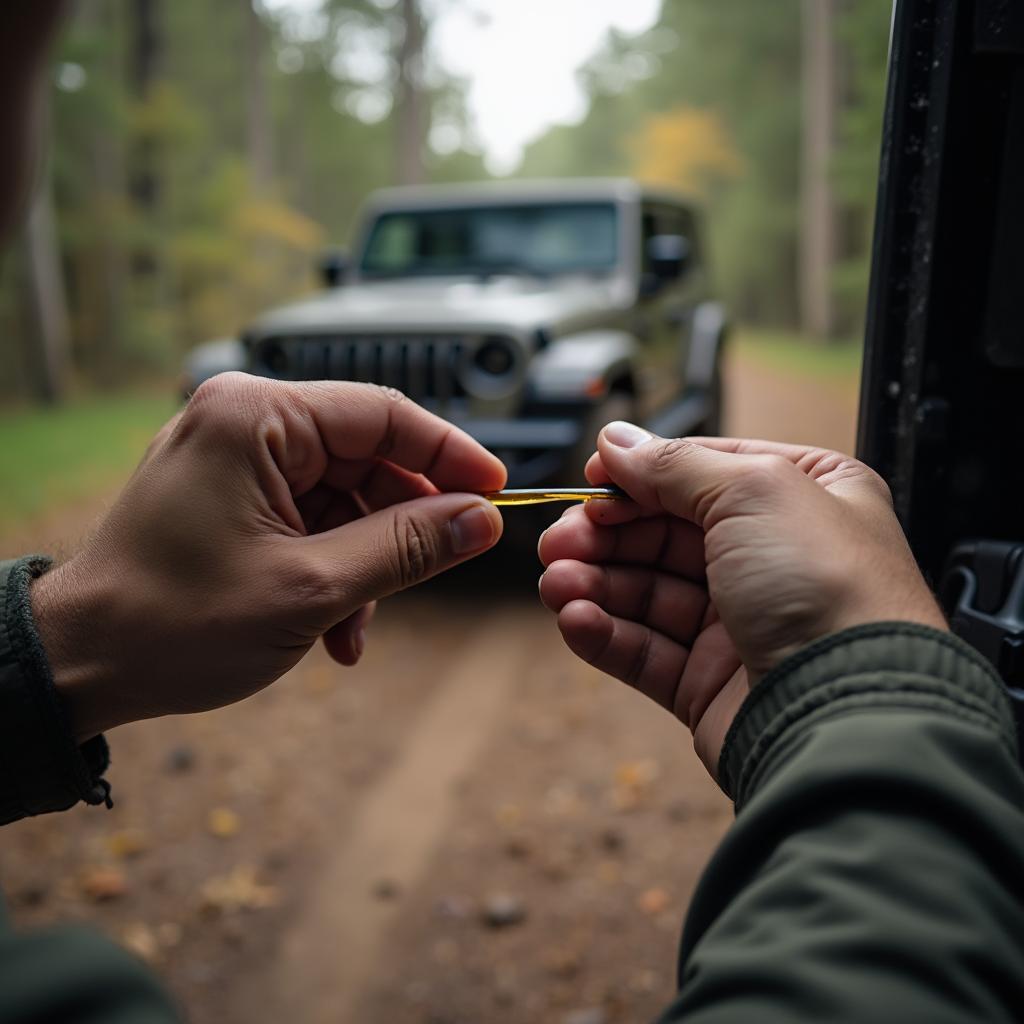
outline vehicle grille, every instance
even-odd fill
[[[397,388],[415,400],[436,399],[441,401],[464,396],[466,391],[460,381],[459,368],[470,341],[466,336],[434,335],[319,335],[304,337],[275,337],[260,341],[253,352],[255,372],[289,380],[346,380],[375,383]]]

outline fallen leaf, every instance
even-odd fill
[[[98,865],[85,868],[78,876],[78,887],[82,894],[94,902],[104,902],[119,898],[127,892],[129,887],[124,873],[116,867],[105,865]]]
[[[522,808],[518,805],[511,803],[504,803],[497,808],[495,814],[496,822],[503,827],[508,828],[513,828],[521,824],[524,816]]]
[[[616,810],[625,811],[634,809],[646,800],[659,773],[658,763],[650,759],[645,759],[640,761],[624,762],[617,766],[611,796],[611,803]]]
[[[223,807],[218,807],[210,810],[207,819],[207,826],[210,833],[218,838],[224,839],[233,837],[238,833],[241,827],[241,819],[237,813],[229,808]]]
[[[121,934],[121,943],[128,949],[147,962],[152,964],[160,958],[160,944],[153,930],[143,923],[134,923],[125,927]]]
[[[111,855],[118,859],[131,859],[139,856],[147,851],[151,845],[148,837],[141,829],[131,828],[114,832],[106,838],[106,845]]]
[[[240,865],[228,874],[209,879],[201,889],[201,908],[210,911],[232,912],[240,910],[263,909],[275,906],[278,901],[278,890],[273,886],[262,883],[258,880],[255,867],[248,865]]]
[[[658,915],[668,907],[670,900],[670,895],[664,888],[654,887],[646,890],[642,893],[638,901],[639,908],[645,913],[651,916]]]

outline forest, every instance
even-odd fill
[[[7,244],[0,267],[0,402],[55,401],[70,393],[172,377],[191,345],[233,333],[262,308],[316,287],[316,263],[328,245],[346,243],[358,205],[373,188],[395,183],[476,180],[490,176],[466,103],[468,82],[446,70],[432,46],[432,26],[460,4],[486,11],[487,0],[326,0],[297,12],[252,0],[212,5],[202,0],[94,0],[76,5],[54,56],[38,186],[22,234]],[[577,73],[588,103],[582,121],[552,127],[530,144],[514,174],[522,176],[621,174],[691,193],[702,202],[719,286],[737,318],[747,324],[798,330],[818,340],[856,337],[863,324],[884,91],[891,0],[664,0],[657,23],[637,36],[613,32]]]

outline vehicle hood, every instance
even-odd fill
[[[484,281],[471,278],[440,278],[347,284],[312,298],[270,311],[252,325],[251,332],[262,335],[281,332],[317,332],[344,329],[382,331],[408,329],[412,330],[537,329],[623,307],[628,301],[620,281],[579,278],[553,280],[513,277],[498,277]]]

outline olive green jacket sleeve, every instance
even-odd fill
[[[178,1024],[182,1019],[154,974],[139,960],[88,929],[77,926],[67,926],[21,935],[12,932],[0,917],[0,1023],[5,1024]]]
[[[947,634],[906,624],[884,624],[857,628],[825,639],[795,654],[756,687],[727,736],[720,763],[721,784],[736,802],[737,817],[699,884],[685,925],[680,961],[680,992],[662,1021],[695,1024],[797,1022],[1007,1022],[1024,1020],[1024,777],[1018,764],[1013,722],[1001,685],[988,665],[973,650]]]

